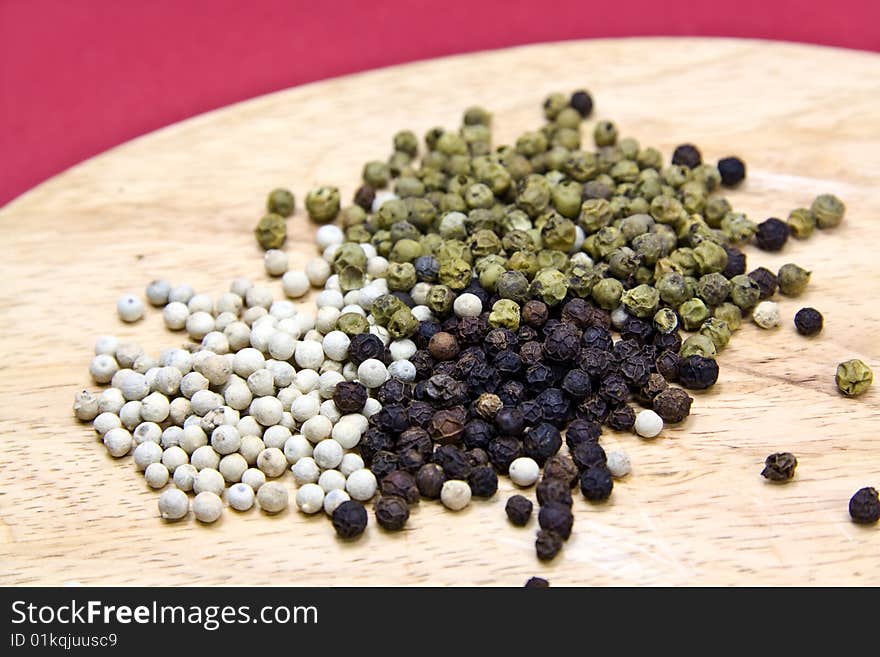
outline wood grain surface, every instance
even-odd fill
[[[796,45],[727,40],[635,39],[548,44],[412,64],[295,88],[210,113],[131,142],[69,170],[0,210],[0,330],[0,583],[6,584],[287,585],[521,585],[531,575],[547,576],[553,585],[880,584],[880,528],[855,526],[848,518],[847,503],[855,489],[880,485],[880,385],[858,399],[842,399],[833,385],[834,366],[841,360],[860,356],[880,374],[880,193],[880,59],[876,55]],[[801,299],[781,299],[783,325],[769,332],[746,324],[720,358],[721,378],[711,392],[697,395],[691,418],[652,441],[609,431],[602,444],[629,452],[634,473],[617,484],[610,503],[592,506],[576,494],[574,535],[554,563],[542,565],[534,556],[535,519],[523,530],[508,525],[502,508],[513,487],[505,477],[497,496],[456,514],[423,500],[404,532],[391,536],[372,524],[358,543],[337,542],[325,516],[305,517],[291,510],[276,517],[228,511],[216,525],[164,524],[157,515],[156,497],[128,459],[110,459],[90,427],[76,422],[70,410],[75,391],[90,384],[87,369],[96,335],[110,333],[139,342],[153,354],[186,338],[164,330],[158,311],[131,327],[116,319],[115,298],[160,276],[218,295],[237,274],[267,281],[252,231],[269,188],[285,184],[301,199],[314,184],[336,184],[350,199],[364,160],[387,157],[393,132],[407,126],[422,134],[433,125],[457,126],[464,106],[480,102],[495,112],[496,144],[538,126],[546,92],[591,88],[599,117],[616,119],[622,132],[669,152],[678,142],[696,142],[710,161],[736,152],[749,163],[748,182],[728,197],[754,219],[782,216],[823,192],[836,193],[849,205],[844,225],[772,255],[749,249],[750,267],[797,262],[813,271],[812,286]],[[780,486],[766,483],[759,474],[768,452],[792,450],[801,462],[794,482]],[[312,227],[298,208],[287,249],[295,266],[315,255]],[[792,315],[805,304],[824,312],[827,328],[813,340],[795,334]]]

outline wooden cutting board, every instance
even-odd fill
[[[832,378],[838,361],[860,356],[880,374],[880,59],[877,55],[790,44],[700,39],[633,39],[549,44],[422,62],[303,86],[210,113],[133,141],[59,175],[0,210],[1,349],[0,374],[0,583],[340,585],[359,584],[522,585],[532,574],[548,577],[553,585],[880,584],[880,527],[858,527],[848,520],[847,501],[860,486],[880,486],[880,385],[854,401],[838,395]],[[797,262],[813,271],[813,283],[803,298],[780,300],[784,324],[771,332],[747,324],[720,358],[721,377],[710,393],[698,394],[689,420],[652,441],[612,432],[602,439],[606,449],[623,448],[634,462],[631,476],[617,484],[610,503],[594,506],[575,495],[575,531],[561,555],[551,564],[538,563],[534,553],[535,519],[523,530],[508,525],[502,507],[513,489],[505,478],[497,495],[456,514],[422,501],[402,534],[386,534],[373,523],[356,543],[338,542],[325,516],[305,517],[292,509],[276,517],[229,511],[212,527],[190,520],[169,526],[158,518],[155,498],[129,460],[111,460],[90,428],[75,421],[70,410],[75,391],[90,384],[87,369],[96,335],[108,333],[140,342],[151,353],[183,343],[184,336],[166,331],[156,310],[135,326],[121,325],[115,314],[115,298],[160,276],[217,295],[239,274],[267,282],[252,231],[269,188],[281,185],[294,189],[300,206],[307,190],[317,184],[337,184],[349,200],[364,161],[388,156],[392,133],[406,126],[421,134],[434,125],[457,126],[464,107],[476,102],[494,110],[498,144],[540,124],[540,103],[549,91],[592,90],[598,118],[614,118],[623,133],[669,152],[681,141],[698,143],[708,161],[736,152],[748,162],[748,182],[728,197],[755,219],[780,216],[825,191],[839,195],[849,205],[844,225],[772,255],[749,249],[750,267]],[[792,450],[801,462],[794,482],[781,486],[766,483],[759,474],[767,453]],[[287,247],[295,267],[315,255],[312,226],[298,208]],[[824,312],[827,328],[813,340],[796,335],[791,318],[805,304]]]

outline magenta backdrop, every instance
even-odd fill
[[[841,0],[821,2],[806,0],[634,0],[600,3],[583,0],[458,0],[395,2],[384,0],[338,0],[329,2],[201,0],[0,0],[0,205],[52,175],[107,148],[160,127],[233,102],[310,81],[413,60],[535,42],[585,38],[654,35],[729,36],[787,40],[880,51],[880,0]]]

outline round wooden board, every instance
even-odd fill
[[[880,392],[877,385],[859,400],[841,398],[832,380],[837,361],[860,356],[880,373],[880,260],[876,253],[880,234],[880,59],[876,55],[789,44],[702,39],[633,39],[540,45],[412,64],[304,86],[213,112],[126,144],[50,180],[0,211],[4,240],[0,247],[2,354],[0,373],[0,583],[8,584],[285,585],[521,585],[531,575],[547,576],[554,585],[880,584],[880,528],[855,526],[847,516],[848,499],[860,486],[880,486]],[[502,507],[513,488],[505,478],[497,495],[456,514],[422,501],[404,532],[391,536],[372,523],[361,541],[340,543],[325,516],[305,517],[291,510],[271,519],[257,510],[227,513],[212,527],[190,520],[171,525],[158,519],[155,497],[128,459],[111,460],[90,427],[76,423],[70,411],[75,390],[90,385],[87,369],[96,335],[110,333],[139,342],[153,354],[186,338],[166,331],[156,310],[135,326],[123,326],[115,316],[115,298],[160,276],[217,295],[239,274],[267,282],[252,231],[270,187],[288,185],[300,201],[314,184],[335,184],[350,199],[364,160],[387,157],[393,132],[407,126],[421,134],[434,125],[457,126],[463,107],[478,102],[495,112],[496,144],[540,125],[540,103],[549,91],[591,88],[599,117],[617,120],[622,133],[669,152],[678,142],[697,142],[709,161],[736,152],[748,162],[749,178],[730,200],[756,219],[781,216],[823,192],[835,192],[849,204],[845,224],[772,255],[749,249],[750,267],[795,261],[813,270],[813,283],[803,298],[780,300],[784,324],[773,332],[746,325],[721,357],[720,383],[697,397],[691,418],[652,441],[613,432],[602,439],[606,448],[624,448],[633,460],[633,474],[617,484],[610,503],[592,506],[576,494],[574,534],[554,563],[542,564],[534,556],[535,519],[523,530],[508,525]],[[760,477],[764,456],[783,449],[795,452],[801,462],[795,481],[778,487]],[[298,209],[287,248],[296,267],[315,255],[313,227]],[[827,328],[815,339],[800,338],[792,327],[793,312],[807,304],[823,310]]]

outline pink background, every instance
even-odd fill
[[[653,35],[706,35],[788,40],[880,51],[880,0],[841,0],[822,2],[803,0],[633,0],[597,3],[586,0],[457,0],[397,2],[382,0],[305,2],[274,0],[150,0],[0,0],[0,205],[63,169],[124,141],[195,114],[289,86],[376,67],[445,55],[536,42],[584,38]]]

